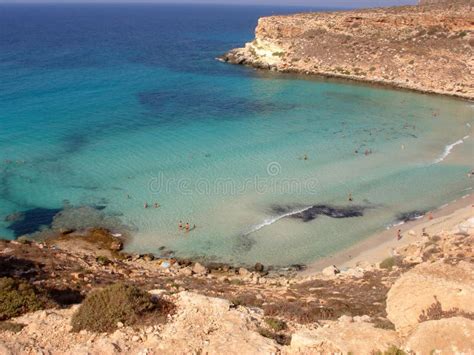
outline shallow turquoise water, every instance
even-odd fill
[[[99,6],[57,7],[9,7],[1,13],[8,32],[0,31],[0,217],[0,234],[12,239],[22,233],[2,218],[19,211],[62,208],[65,203],[75,206],[101,206],[103,213],[118,217],[116,228],[122,233],[125,224],[131,237],[129,250],[156,253],[162,245],[182,256],[204,256],[232,262],[277,264],[306,263],[352,244],[397,220],[401,213],[434,208],[470,192],[474,182],[465,175],[472,168],[474,109],[471,103],[448,98],[262,72],[223,64],[213,60],[217,55],[250,39],[257,17],[272,12],[267,8],[202,7],[187,10],[173,6],[103,7]],[[315,205],[327,205],[335,207],[362,206],[364,215],[351,218],[335,218],[320,214],[312,221],[280,216]],[[198,227],[188,234],[177,229],[179,219]],[[144,203],[158,202],[162,207],[143,209]],[[449,151],[445,147],[462,140]],[[349,192],[355,201],[348,203]]]

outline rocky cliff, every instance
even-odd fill
[[[232,63],[285,72],[294,72],[344,78],[383,84],[426,92],[451,95],[474,99],[474,13],[468,3],[454,1],[447,5],[393,7],[389,8],[319,13],[307,13],[259,18],[255,39],[244,47],[232,50],[223,56],[221,60]]]
[[[472,3],[472,0],[419,0],[418,4],[421,5],[430,5],[449,4],[454,4],[458,3],[463,4],[467,4]]]

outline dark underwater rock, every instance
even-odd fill
[[[426,211],[413,210],[413,211],[406,212],[398,214],[396,217],[397,221],[409,222],[410,221],[416,220],[422,217],[426,214]]]
[[[7,228],[13,231],[15,238],[26,234],[30,234],[38,231],[43,226],[49,227],[52,223],[55,215],[60,212],[60,209],[38,208],[35,208],[20,212],[23,216],[23,218],[16,220],[10,224]]]
[[[316,219],[320,215],[324,215],[333,218],[349,218],[360,217],[364,215],[364,210],[369,207],[356,205],[344,206],[343,207],[327,205],[319,204],[321,205],[314,205],[305,210],[301,212],[296,212],[288,216],[290,218],[294,218],[301,219],[306,222]],[[292,210],[298,210],[298,208],[285,206],[275,206],[271,209],[276,213],[281,214],[287,213],[291,213]]]

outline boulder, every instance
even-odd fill
[[[208,269],[206,267],[199,263],[195,263],[192,270],[195,274],[202,275],[206,275],[208,273]]]
[[[239,275],[245,277],[250,275],[251,273],[250,271],[245,268],[241,268],[243,267],[239,268],[238,273],[239,271]]]
[[[416,327],[419,321],[420,315],[436,302],[438,301],[445,312],[456,308],[468,312],[474,312],[474,303],[472,299],[474,292],[474,265],[467,262],[461,262],[456,265],[447,264],[442,261],[433,263],[424,263],[419,265],[402,275],[394,284],[389,291],[387,297],[387,317],[395,326],[398,331],[403,335],[407,334]]]
[[[231,303],[227,300],[209,297],[187,292],[180,292],[176,301],[177,312],[172,321],[166,324],[160,334],[160,341],[152,345],[155,354],[191,354],[197,351],[203,354],[274,354],[279,352],[279,346],[271,339],[261,336],[257,331],[258,324],[263,321],[263,316],[257,312],[243,308],[236,309],[231,307]]]
[[[340,273],[340,270],[334,265],[332,265],[327,267],[322,270],[322,274],[326,276],[333,276]]]
[[[260,263],[257,262],[254,267],[254,270],[257,272],[263,272],[264,270],[264,265]]]
[[[417,327],[407,340],[404,347],[408,351],[417,354],[431,354],[435,353],[446,354],[465,354],[472,353],[474,346],[474,321],[463,317],[456,317],[429,321],[421,323]]]
[[[150,254],[147,254],[143,255],[143,260],[144,260],[148,262],[153,261],[154,259],[154,255],[149,253]]]
[[[189,266],[187,267],[186,267],[179,269],[178,273],[183,276],[192,276],[193,272],[193,271]]]
[[[400,341],[395,331],[376,328],[371,324],[364,322],[360,323],[345,322],[329,322],[327,326],[314,329],[303,328],[295,332],[292,336],[290,347],[283,353],[289,354],[338,353],[370,354],[379,351],[383,351],[392,346],[400,346]]]
[[[360,278],[364,276],[364,270],[358,267],[354,268],[351,268],[345,271],[344,270],[344,275],[346,275],[357,278]]]

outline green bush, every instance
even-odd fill
[[[89,294],[73,316],[72,321],[72,330],[77,332],[83,329],[96,332],[109,332],[117,329],[117,323],[120,322],[127,326],[149,323],[153,322],[156,323],[163,321],[165,316],[172,311],[173,305],[163,300],[157,301],[153,300],[150,294],[135,287],[119,283],[106,287],[102,289],[93,291]]]
[[[271,318],[265,318],[265,323],[273,330],[279,332],[277,331],[281,331],[287,329],[287,325],[284,321],[274,318],[269,317]]]
[[[390,270],[395,266],[400,266],[401,264],[401,259],[398,257],[389,257],[385,259],[380,263],[380,268]]]
[[[13,317],[19,316],[25,313],[41,309],[43,305],[34,287],[31,285],[23,281],[19,281],[12,278],[3,277],[5,278],[0,278],[0,321],[9,319]]]
[[[406,353],[402,350],[397,347],[392,345],[386,350],[382,352],[383,351],[377,351],[373,354],[378,355],[405,355]]]
[[[285,334],[272,332],[264,328],[258,327],[257,330],[260,335],[267,338],[272,339],[281,345],[285,345],[287,346],[291,344],[291,336],[289,336]]]

